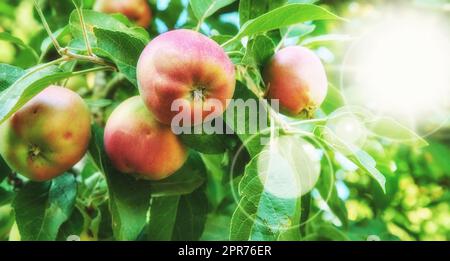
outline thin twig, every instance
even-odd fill
[[[67,47],[62,48],[53,34],[38,3],[38,0],[33,0],[36,9],[42,21],[44,27],[51,40],[57,51],[62,57],[65,61],[69,61],[74,59],[91,62],[97,64],[106,66],[115,69],[115,65],[93,54],[91,46],[90,46],[84,21],[81,11],[75,3],[74,3],[77,9],[78,13],[80,17],[80,22],[83,30],[83,34],[86,44],[88,55],[82,55],[71,52]]]
[[[58,53],[60,53],[61,49],[62,49],[57,40],[53,35],[53,34],[49,26],[41,9],[39,5],[37,0],[34,0],[34,4],[38,14],[46,31],[50,38]]]
[[[87,31],[86,25],[84,21],[84,17],[82,13],[82,7],[83,1],[79,7],[74,1],[72,1],[74,4],[77,11],[83,36],[88,55],[91,56],[95,56],[92,50],[92,48],[90,44],[88,36]]]
[[[101,71],[110,70],[114,70],[116,69],[109,66],[99,66],[101,67],[96,67],[84,70],[78,71],[72,73],[72,76],[83,75],[92,72]]]
[[[101,65],[109,66],[115,68],[115,66],[111,63],[110,63],[103,59],[94,55],[95,56],[83,55],[77,54],[69,51],[69,49],[65,48],[63,48],[62,51],[62,55],[73,59],[81,60],[90,62]]]

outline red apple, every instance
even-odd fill
[[[95,5],[94,10],[105,13],[121,13],[140,26],[144,27],[148,27],[151,21],[152,15],[151,9],[146,0],[97,0]]]
[[[90,125],[91,121],[89,109],[81,97],[70,89],[51,85],[34,97],[0,126],[0,153],[12,169],[34,181],[42,181],[49,180],[67,171],[85,155],[88,147],[90,136]]]
[[[159,180],[169,176],[182,167],[187,157],[187,152],[184,146],[175,134],[172,133],[171,128],[158,122],[145,106],[139,96],[135,96],[126,100],[122,103],[113,111],[106,124],[104,136],[104,142],[106,151],[114,166],[123,173],[138,174],[142,177],[151,180]]]
[[[137,76],[140,93],[146,105],[160,122],[171,125],[172,119],[181,111],[176,109],[172,111],[174,100],[182,104],[181,114],[191,120],[183,126],[201,124],[208,115],[212,118],[223,113],[233,95],[235,87],[235,73],[233,64],[223,49],[217,43],[205,36],[195,31],[182,29],[168,32],[158,36],[146,46],[140,57],[137,67]]]
[[[314,52],[306,48],[298,46],[291,46],[278,51],[267,65],[264,72],[264,78],[268,89],[266,97],[270,99],[278,99],[281,111],[289,115],[296,116],[305,111],[309,115],[322,104],[326,96],[328,85],[327,76],[323,65]]]

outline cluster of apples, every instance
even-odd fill
[[[114,166],[121,172],[135,174],[145,179],[160,180],[173,174],[185,163],[187,156],[187,149],[177,136],[172,132],[170,124],[175,116],[181,113],[192,121],[185,123],[191,126],[201,123],[213,113],[219,115],[223,113],[233,95],[235,87],[235,68],[225,51],[214,41],[196,31],[181,29],[167,32],[158,36],[149,43],[142,52],[137,65],[137,77],[140,95],[128,99],[119,105],[112,113],[105,126],[104,139],[105,150]],[[80,96],[69,89],[51,85],[34,97],[0,126],[0,154],[12,169],[34,181],[43,181],[51,179],[65,172],[78,162],[85,154],[88,148],[91,132],[91,117],[88,107]],[[305,111],[310,111],[320,106],[327,94],[327,77],[320,59],[311,51],[303,47],[292,46],[279,50],[264,68],[264,78],[267,87],[266,98],[279,100],[281,111],[286,114],[295,116]],[[173,110],[172,104],[176,101],[181,101],[182,107],[188,109],[180,111]],[[221,107],[214,109],[206,105],[217,104],[219,100]],[[116,0],[111,2],[123,2]]]
[[[134,173],[149,180],[160,180],[172,174],[183,165],[187,157],[187,150],[180,140],[171,130],[172,119],[178,114],[184,114],[191,121],[186,122],[187,127],[202,123],[204,119],[212,113],[221,114],[227,105],[227,100],[232,98],[235,86],[235,72],[233,64],[225,52],[216,42],[201,34],[191,30],[182,29],[172,31],[162,34],[151,41],[142,52],[137,65],[137,74],[140,96],[130,98],[118,106],[112,113],[106,124],[104,137],[105,149],[116,168],[125,173]],[[217,109],[207,110],[206,105],[211,101],[219,101],[221,106]],[[179,101],[184,109],[180,111],[171,108],[175,101]],[[196,119],[195,114],[201,115]]]

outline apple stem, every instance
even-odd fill
[[[204,92],[206,88],[203,86],[198,86],[200,87],[196,87],[191,93],[191,96],[193,100],[197,102],[206,100],[205,99],[205,97]]]
[[[201,21],[200,19],[195,29],[195,31],[199,32],[204,21],[202,18]]]
[[[54,36],[49,26],[41,9],[37,1],[38,0],[34,0],[34,2],[35,8],[39,16],[46,31],[53,44],[58,52],[58,54],[61,49],[61,47],[59,44],[57,40]]]
[[[37,145],[33,144],[31,144],[29,150],[29,154],[31,159],[33,160],[40,155],[41,151],[39,147]]]

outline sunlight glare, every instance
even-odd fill
[[[399,12],[390,15],[374,26],[355,43],[348,53],[343,68],[342,86],[347,103],[358,105],[362,105],[380,115],[393,117],[402,122],[412,127],[431,119],[442,121],[448,119],[450,90],[450,32],[447,19],[444,23],[435,17],[430,17],[414,12]]]

